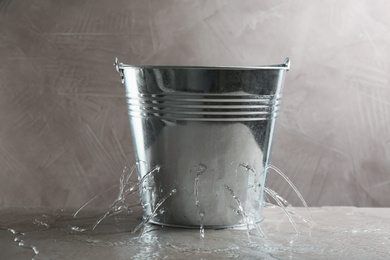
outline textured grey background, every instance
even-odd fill
[[[292,61],[292,68],[287,77],[274,148],[273,163],[287,174],[300,190],[310,206],[335,205],[376,206],[390,206],[390,26],[389,18],[390,0],[294,1],[166,1],[40,0],[1,0],[0,8],[0,206],[36,206],[75,207],[94,195],[116,183],[124,165],[134,162],[123,87],[112,64],[117,55],[124,63],[139,64],[213,65],[257,65],[281,63],[288,55]],[[269,186],[298,206],[298,199],[282,179],[271,173]],[[93,205],[106,206],[115,194],[114,190],[105,194]]]

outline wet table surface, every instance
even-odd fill
[[[136,232],[132,232],[141,221],[141,209],[136,209],[131,213],[124,213],[105,219],[93,231],[91,228],[104,211],[100,210],[84,210],[75,219],[72,215],[74,209],[0,208],[0,259],[168,259],[221,259],[235,257],[241,259],[390,259],[390,208],[322,207],[324,208],[310,208],[309,213],[303,208],[290,208],[297,214],[292,216],[300,233],[298,234],[283,211],[278,208],[264,208],[265,219],[257,227],[214,230],[205,230],[205,237],[200,239],[200,230],[171,228],[148,225]]]

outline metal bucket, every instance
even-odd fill
[[[288,57],[283,64],[278,65],[254,67],[191,67],[169,66],[136,66],[126,65],[116,60],[115,65],[126,88],[128,110],[136,159],[138,163],[138,176],[142,186],[140,190],[141,202],[144,209],[144,218],[150,218],[150,222],[166,226],[220,228],[242,225],[247,223],[248,219],[257,222],[262,220],[262,208],[264,204],[264,189],[267,177],[266,167],[270,162],[274,130],[282,96],[285,74],[289,69],[290,63]]]

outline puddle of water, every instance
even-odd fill
[[[300,221],[296,223],[301,233],[297,235],[281,210],[276,207],[264,209],[265,219],[261,224],[265,237],[251,235],[250,241],[244,229],[233,229],[209,230],[203,240],[199,238],[199,229],[184,229],[164,227],[149,224],[145,225],[140,236],[131,232],[141,221],[142,207],[135,207],[131,215],[124,212],[104,221],[93,231],[91,227],[103,212],[89,209],[84,210],[77,219],[73,218],[71,210],[25,209],[17,211],[13,209],[1,209],[0,214],[0,225],[9,227],[0,231],[19,238],[12,244],[8,243],[9,247],[17,247],[18,243],[22,241],[24,246],[31,251],[25,252],[20,252],[12,259],[37,259],[114,259],[187,258],[208,259],[233,257],[251,259],[387,259],[390,252],[390,209],[376,209],[379,213],[369,215],[367,209],[345,208],[312,208],[311,212],[316,222],[311,227]],[[34,219],[38,219],[44,214],[49,223],[49,228],[33,223]],[[296,208],[296,214],[305,214],[305,208]],[[77,227],[86,231],[80,232],[72,227]],[[32,246],[38,253],[34,254]]]

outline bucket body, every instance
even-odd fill
[[[185,67],[163,66],[130,66],[118,62],[114,64],[121,76],[126,89],[128,109],[139,180],[141,180],[140,193],[145,218],[150,218],[150,222],[167,226],[219,228],[236,226],[245,224],[249,220],[256,222],[262,219],[262,209],[264,202],[264,189],[267,177],[266,167],[270,162],[275,124],[280,105],[285,75],[290,66],[287,58],[284,64],[258,67]]]

